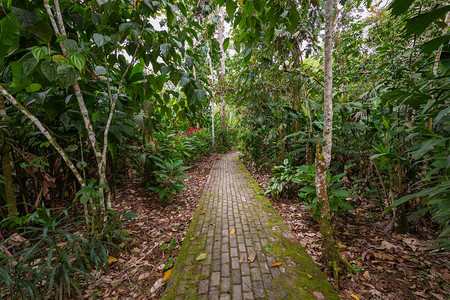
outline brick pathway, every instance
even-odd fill
[[[269,201],[262,196],[255,182],[243,165],[239,162],[237,152],[225,156],[220,160],[216,161],[204,190],[201,202],[184,241],[167,287],[163,299],[339,299],[334,290],[279,216],[272,208]],[[276,262],[281,262],[281,266],[271,266]],[[250,261],[255,253],[255,259]]]

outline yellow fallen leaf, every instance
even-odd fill
[[[172,269],[169,269],[169,270],[165,272],[163,279],[163,281],[165,281],[169,279],[171,275],[172,271]]]
[[[254,261],[256,257],[256,252],[251,252],[248,257],[248,262],[250,262],[250,263]]]
[[[309,274],[307,274],[308,278],[312,279],[313,277]]]
[[[108,257],[108,261],[111,265],[112,262],[116,262],[117,260],[115,257],[111,256]]]
[[[234,228],[233,228],[230,233],[230,235],[234,235],[236,231]]]
[[[347,248],[347,246],[343,244],[339,243],[336,244],[340,247],[338,248]]]
[[[355,299],[355,300],[359,300],[359,299],[356,295],[352,294],[351,293],[351,297]]]
[[[281,266],[282,264],[282,262],[276,262],[272,264],[272,268],[273,267]]]
[[[204,260],[207,256],[207,254],[205,253],[200,253],[197,257],[196,259],[197,261]]]

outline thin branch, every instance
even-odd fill
[[[50,21],[55,32],[56,36],[60,36],[61,34],[55,21],[55,19],[50,7],[49,2],[49,0],[44,0],[44,5],[49,16],[50,20]]]

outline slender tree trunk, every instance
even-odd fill
[[[224,39],[223,30],[224,20],[224,16],[220,9],[218,5],[216,10],[219,15],[220,15],[220,19],[218,23],[218,39],[221,55],[221,72],[219,78],[219,82],[223,85],[224,85],[225,77],[225,65],[226,55],[223,47]],[[222,98],[221,105],[221,123],[222,129],[226,129],[226,104],[224,99],[222,95],[221,98]]]
[[[325,9],[326,14],[325,19],[325,34],[324,57],[324,118],[323,141],[322,146],[318,140],[316,148],[316,159],[315,163],[316,169],[316,190],[318,201],[320,216],[319,223],[322,236],[322,245],[325,263],[334,276],[336,286],[338,286],[338,268],[340,264],[343,264],[351,268],[351,267],[342,257],[338,251],[333,228],[331,211],[329,203],[326,175],[331,161],[332,139],[333,114],[332,81],[332,52],[333,48],[332,44],[333,24],[333,0],[326,0]]]
[[[2,141],[3,143],[1,147],[1,163],[5,184],[5,189],[6,203],[8,207],[8,212],[10,215],[14,214],[17,210],[17,204],[14,187],[11,169],[10,160],[10,149],[9,144],[6,140],[6,134],[1,133]],[[4,96],[0,95],[0,127],[6,126],[7,121],[7,117],[4,100]]]
[[[214,104],[215,93],[214,88],[212,88],[211,111],[212,109],[211,117],[212,125],[211,123],[212,137],[212,145],[215,146],[215,102]],[[207,54],[208,59],[210,68],[211,78],[211,85],[214,86],[214,74],[212,64],[211,54],[211,50],[210,43],[208,43],[208,48],[209,50]]]

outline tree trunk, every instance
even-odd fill
[[[403,196],[403,183],[404,173],[403,168],[399,162],[395,162],[395,172],[392,177],[391,181],[391,185],[389,193],[389,200],[390,204],[392,204]],[[409,226],[406,213],[405,207],[404,203],[392,209],[393,217],[393,224],[392,231],[398,233],[407,233],[409,230]]]
[[[321,146],[318,140],[316,148],[316,159],[315,163],[316,169],[316,190],[320,214],[319,224],[322,237],[322,245],[324,256],[323,256],[328,269],[334,276],[336,286],[338,286],[338,266],[343,264],[351,269],[351,267],[342,257],[338,251],[333,228],[331,211],[328,196],[328,190],[326,178],[326,174],[331,161],[332,139],[333,114],[332,91],[332,52],[333,48],[332,44],[333,24],[333,0],[326,0],[325,8],[326,12],[325,23],[324,67],[324,118],[323,141]]]
[[[215,93],[213,87],[212,89],[211,110],[212,110],[211,117],[212,125],[211,123],[212,137],[212,145],[215,146],[215,105],[214,101]],[[210,43],[208,43],[208,48],[209,50],[207,54],[210,68],[211,78],[211,85],[214,86],[214,74],[212,65],[211,54],[211,48],[209,47]]]
[[[1,163],[5,184],[5,190],[6,202],[8,210],[9,215],[13,215],[17,210],[17,204],[14,187],[11,169],[10,160],[9,153],[10,155],[10,149],[9,144],[6,140],[6,132],[2,132],[1,135],[3,143],[1,147]],[[7,116],[5,107],[4,98],[1,94],[0,97],[0,128],[6,125]]]
[[[222,86],[224,85],[225,77],[225,65],[226,55],[223,47],[224,39],[223,30],[224,20],[224,16],[222,12],[220,10],[218,5],[216,10],[220,17],[220,19],[218,23],[218,39],[221,55],[221,72],[219,78],[219,82]],[[222,96],[221,107],[221,123],[222,129],[226,130],[226,105],[225,101]]]

